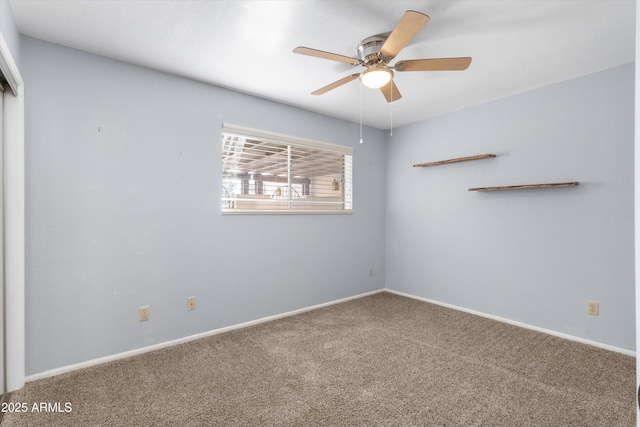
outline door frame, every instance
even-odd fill
[[[634,171],[635,175],[634,182],[634,196],[635,240],[635,307],[636,353],[636,388],[637,392],[636,399],[636,425],[640,426],[640,317],[640,116],[640,68],[638,62],[638,58],[640,58],[640,1],[636,1],[636,22],[635,83],[635,112]]]
[[[4,262],[5,283],[4,296],[4,342],[6,391],[10,392],[23,387],[25,382],[25,173],[24,140],[24,83],[14,59],[1,32],[0,35],[0,70],[8,83],[4,93],[3,128],[4,150],[4,237],[5,241]]]

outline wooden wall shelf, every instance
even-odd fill
[[[505,186],[489,187],[469,188],[468,191],[492,191],[515,190],[524,189],[547,188],[559,187],[578,186],[580,182],[564,182],[562,183],[534,184],[520,185]]]
[[[413,167],[428,167],[441,165],[454,163],[470,161],[484,159],[497,157],[495,154],[482,154],[480,155],[470,156],[451,159],[433,162],[417,164],[414,164]]]

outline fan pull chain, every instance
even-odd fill
[[[360,136],[359,143],[362,144],[363,142],[363,134],[362,130],[363,126],[362,123],[362,97],[363,93],[362,88],[363,84],[361,80],[360,82]]]
[[[393,102],[394,100],[393,95],[394,97],[393,91],[393,87],[394,85],[392,83],[391,88],[391,98],[392,102],[390,104],[390,129],[389,136],[393,136]]]

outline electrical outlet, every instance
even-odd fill
[[[187,310],[195,310],[196,308],[196,297],[188,297],[187,300]]]
[[[139,307],[139,320],[142,321],[146,321],[150,319],[150,310],[149,306],[141,306],[143,307]]]
[[[371,268],[369,270],[369,277],[373,277],[374,275],[374,270],[375,269]]]
[[[599,314],[599,304],[598,302],[590,301],[589,300],[587,310],[588,314],[598,316]]]

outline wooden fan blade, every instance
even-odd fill
[[[380,50],[380,55],[384,58],[392,59],[398,54],[429,20],[429,16],[416,11],[408,10],[403,16],[395,28],[391,33],[383,45]]]
[[[329,91],[347,83],[358,78],[361,75],[358,73],[356,73],[343,78],[332,83],[317,90],[311,93],[314,95],[321,95]]]
[[[457,58],[445,58],[425,59],[398,61],[393,68],[397,71],[433,71],[456,70],[464,70],[468,68],[472,60],[472,57],[461,57]]]
[[[381,88],[379,88],[389,103],[400,99],[402,96],[399,91],[393,80],[389,80],[391,81]]]
[[[360,59],[346,56],[323,51],[306,47],[301,46],[294,48],[293,52],[299,54],[330,60],[341,62],[353,65],[362,65],[363,63]]]

